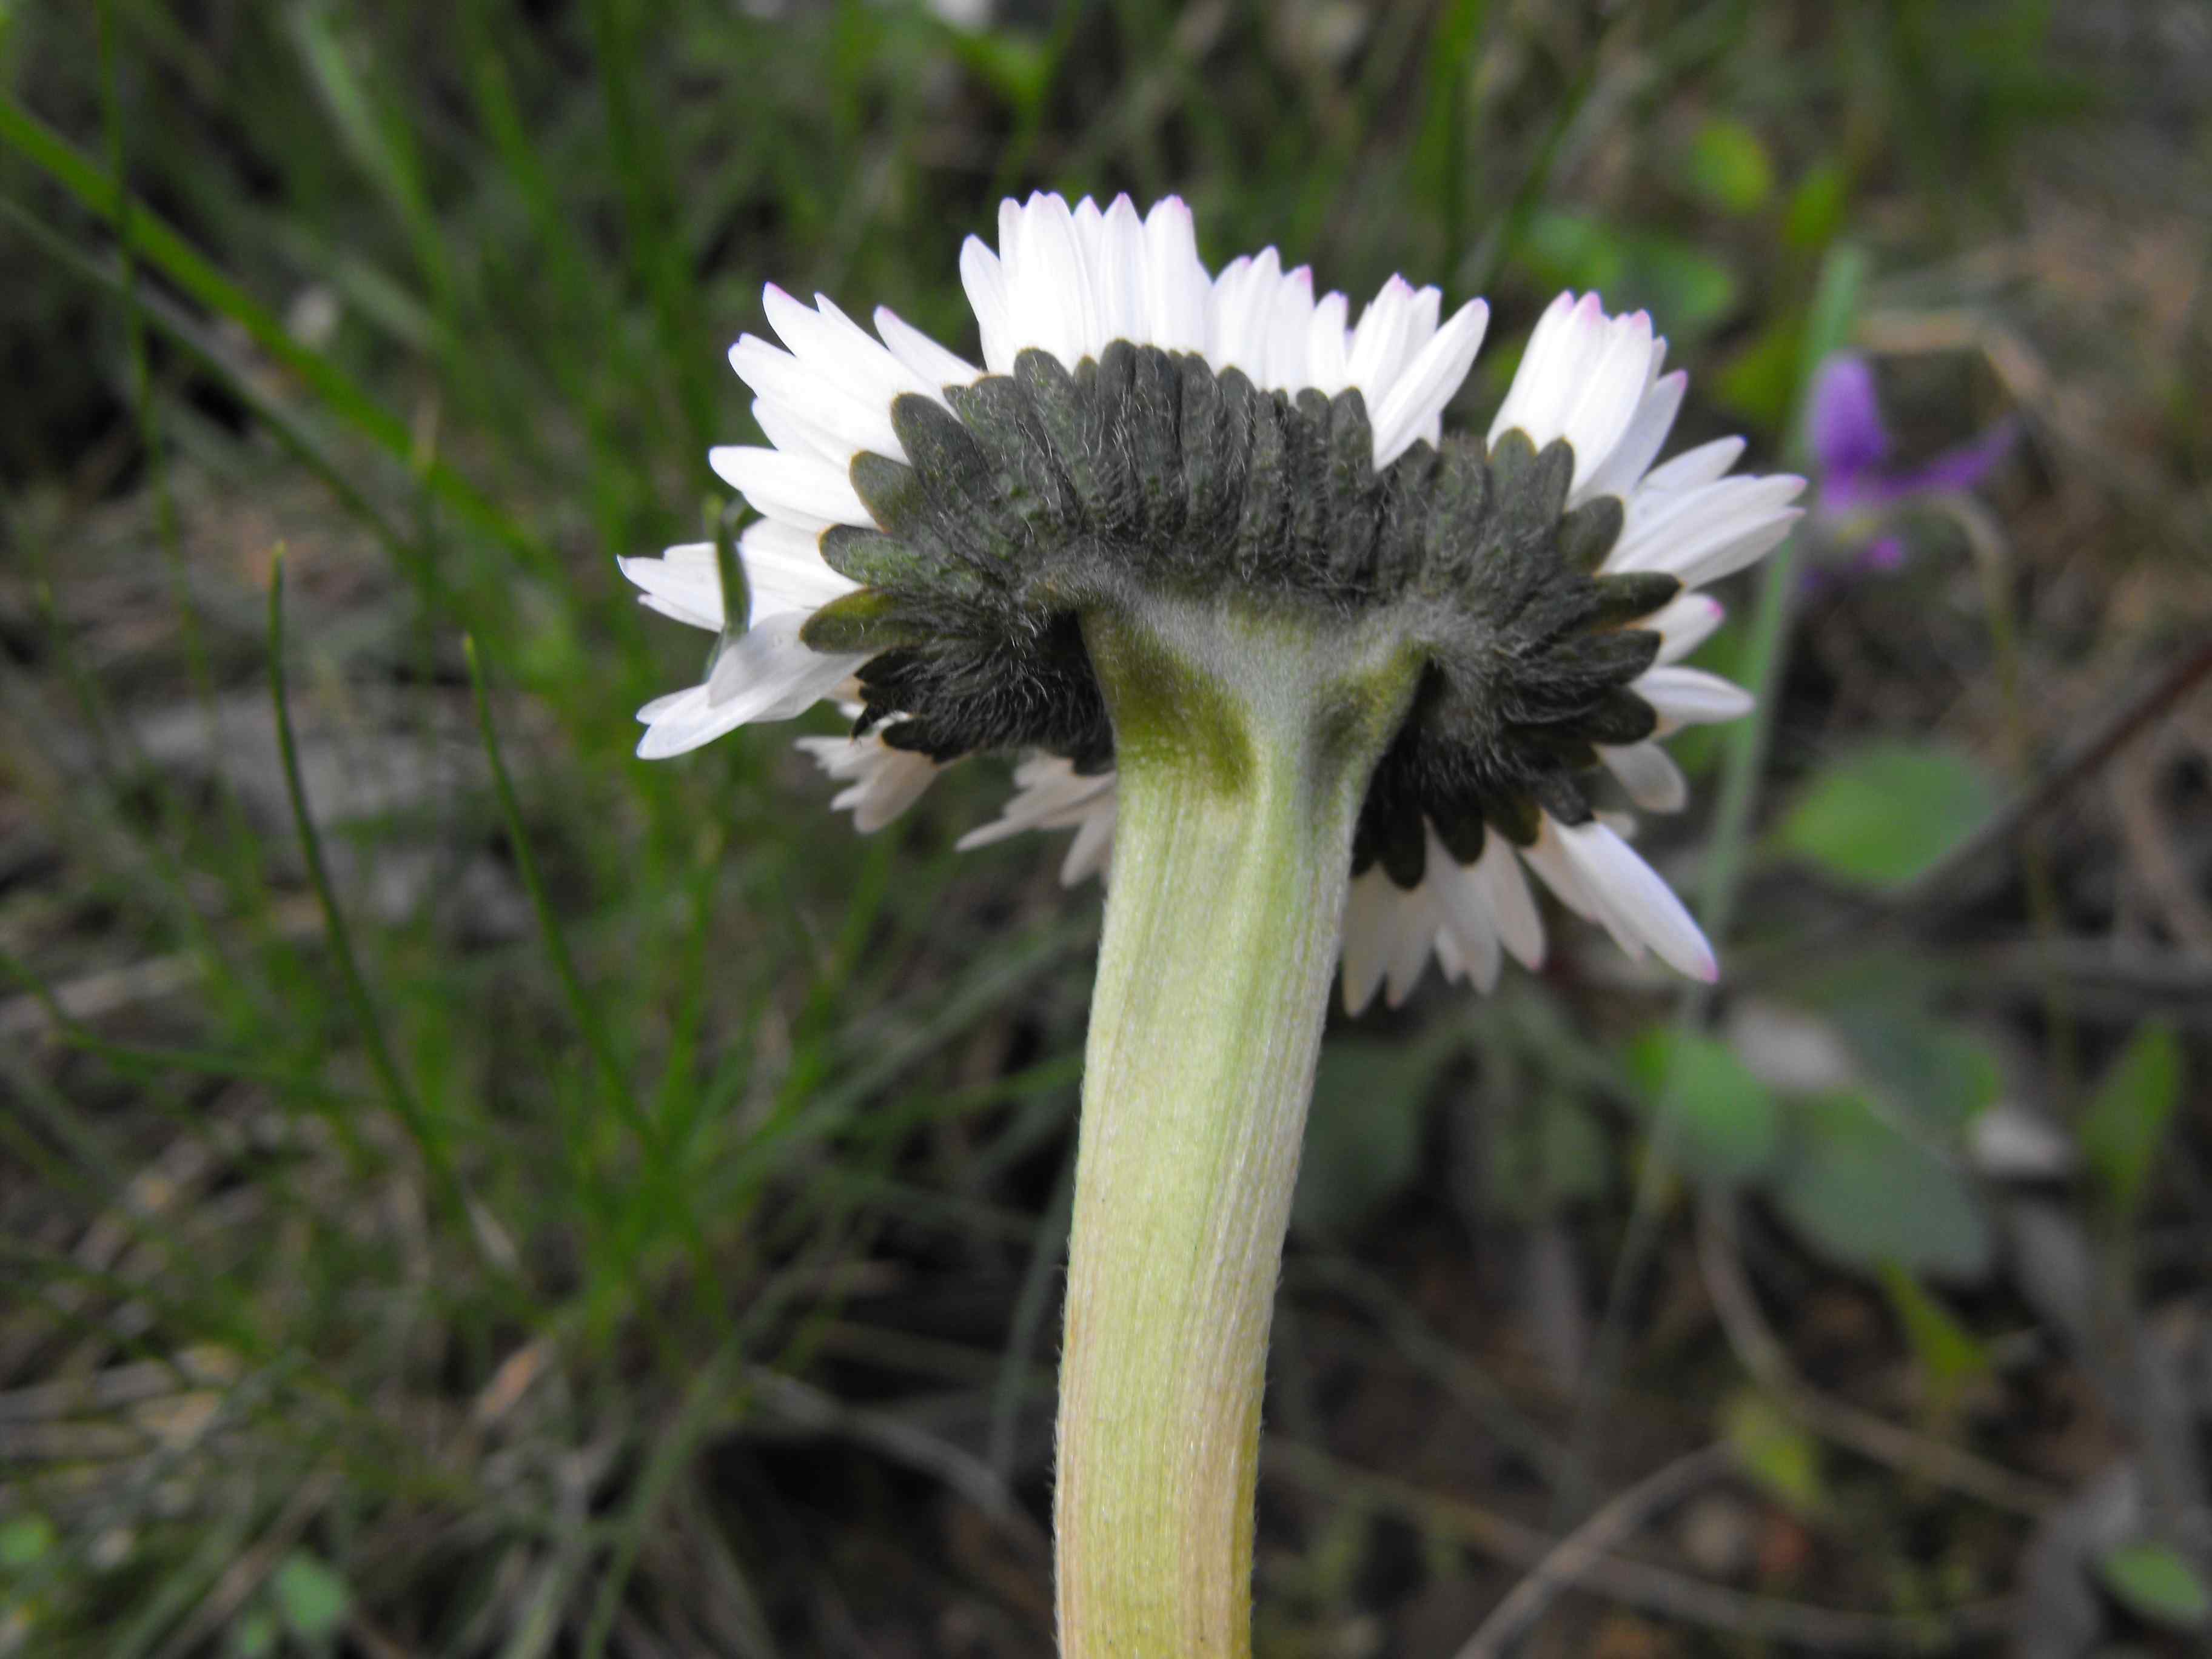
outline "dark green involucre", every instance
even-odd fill
[[[1473,860],[1490,825],[1525,845],[1543,812],[1577,823],[1591,814],[1578,778],[1597,763],[1595,748],[1650,736],[1656,716],[1627,686],[1653,662],[1660,637],[1636,625],[1680,591],[1671,575],[1594,574],[1621,531],[1623,505],[1608,495],[1566,510],[1574,457],[1563,441],[1540,452],[1517,430],[1488,450],[1469,437],[1416,445],[1378,472],[1361,393],[1264,392],[1236,368],[1217,374],[1200,357],[1117,342],[1072,374],[1047,352],[1024,350],[1012,374],[946,389],[951,410],[920,395],[896,398],[891,417],[908,459],[857,456],[851,478],[879,528],[832,527],[820,544],[826,562],[863,587],[815,613],[803,637],[822,651],[872,653],[860,672],[866,708],[856,728],[943,762],[981,750],[1044,749],[1091,773],[1113,765],[1114,734],[1080,630],[1084,615],[1154,593],[1304,613],[1325,622],[1386,614],[1427,662],[1413,710],[1371,781],[1354,846],[1356,869],[1379,861],[1401,886],[1420,880],[1428,818],[1456,858]]]

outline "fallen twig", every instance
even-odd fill
[[[1669,1569],[1601,1553],[1581,1571],[1571,1589],[1698,1626],[1756,1639],[1791,1643],[1827,1652],[1924,1653],[2007,1629],[2013,1608],[2009,1601],[1981,1601],[1915,1618],[1837,1611],[1735,1591]],[[1316,1449],[1276,1438],[1262,1450],[1265,1471],[1332,1497],[1391,1512],[1492,1559],[1526,1570],[1538,1567],[1559,1543],[1550,1534],[1470,1504],[1347,1466]]]
[[[1572,1533],[1559,1542],[1497,1606],[1456,1655],[1456,1659],[1498,1659],[1524,1631],[1538,1620],[1560,1592],[1572,1586],[1611,1550],[1654,1516],[1731,1468],[1731,1457],[1725,1445],[1714,1445],[1679,1458],[1608,1501]]]

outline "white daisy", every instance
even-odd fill
[[[726,640],[702,684],[646,705],[641,756],[666,757],[859,688],[853,735],[803,739],[865,832],[895,819],[952,757],[978,748],[1030,747],[1003,815],[961,840],[974,848],[1029,830],[1074,829],[1063,880],[1105,872],[1115,824],[1110,728],[1058,617],[1023,585],[1072,513],[1127,571],[1163,562],[1224,581],[1231,551],[1279,586],[1334,582],[1328,602],[1391,605],[1417,564],[1479,608],[1501,583],[1552,631],[1500,647],[1495,618],[1430,641],[1446,691],[1376,776],[1344,923],[1344,993],[1349,1006],[1408,995],[1434,953],[1449,976],[1493,985],[1507,953],[1535,967],[1546,945],[1524,863],[1571,908],[1607,928],[1626,950],[1711,978],[1713,954],[1680,902],[1549,756],[1577,738],[1639,807],[1678,811],[1688,790],[1657,739],[1685,725],[1735,718],[1750,706],[1741,690],[1681,662],[1720,623],[1720,605],[1696,590],[1754,562],[1788,533],[1799,480],[1729,477],[1743,444],[1723,439],[1655,467],[1685,390],[1644,314],[1609,319],[1595,296],[1562,295],[1540,320],[1485,447],[1443,438],[1442,415],[1471,368],[1488,319],[1479,300],[1443,318],[1441,293],[1394,278],[1359,311],[1268,249],[1206,272],[1186,206],[1170,198],[1149,210],[1041,195],[1001,206],[997,248],[969,237],[959,268],[979,327],[980,367],[879,309],[871,334],[821,295],[810,306],[770,286],[763,303],[774,341],[746,334],[730,352],[769,445],[715,449],[711,465],[762,516],[740,538],[750,614],[726,617],[711,545],[621,562],[647,605]],[[1591,577],[1548,552],[1484,540],[1480,514],[1508,497],[1557,514],[1560,544],[1595,538]],[[1501,698],[1507,748],[1478,755],[1450,697]],[[1003,698],[982,671],[1001,646],[1021,657]],[[1330,477],[1292,477],[1285,454],[1328,455]],[[1359,434],[1364,471],[1343,466],[1345,434]],[[1349,550],[1349,575],[1334,569],[1330,532]],[[1085,432],[1119,434],[1086,452]]]

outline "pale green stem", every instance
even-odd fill
[[[1320,629],[1310,621],[1154,602],[1087,621],[1085,633],[1115,720],[1120,803],[1107,915],[1089,1034],[1066,1307],[1055,1499],[1059,1636],[1067,1659],[1191,1659],[1249,1654],[1249,1591],[1258,1436],[1267,1333],[1315,1062],[1336,957],[1354,823],[1369,776],[1409,702],[1415,669],[1380,635]]]

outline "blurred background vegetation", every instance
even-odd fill
[[[2212,659],[2211,13],[2192,0],[1045,1],[15,0],[0,5],[0,1655],[1012,1656],[1048,1652],[1051,1373],[1097,888],[1063,893],[1040,842],[951,853],[1004,794],[1003,769],[963,767],[889,834],[857,838],[782,727],[752,728],[675,764],[635,762],[635,705],[695,676],[697,641],[635,607],[612,560],[697,537],[726,506],[704,453],[753,428],[723,348],[760,319],[763,281],[900,313],[972,354],[956,250],[1012,190],[1184,194],[1212,261],[1273,242],[1358,296],[1395,271],[1493,301],[1492,339],[1455,418],[1480,427],[1542,303],[1566,284],[1652,309],[1693,380],[1678,443],[1742,429],[1759,465],[1820,470],[1797,422],[1815,363],[1847,345],[1871,361],[1905,471],[2007,421],[2014,441],[1973,496],[1923,492],[1885,522],[1817,513],[1706,655],[1765,691],[1756,719],[1690,744],[1699,805],[1645,841],[1723,945],[1717,994],[1648,979],[1585,928],[1486,1004],[1431,978],[1407,1006],[1330,1030],[1273,1344],[1259,1553],[1259,1642],[1268,1656],[2015,1653],[2034,1659],[2202,1652],[2212,1613]]]

